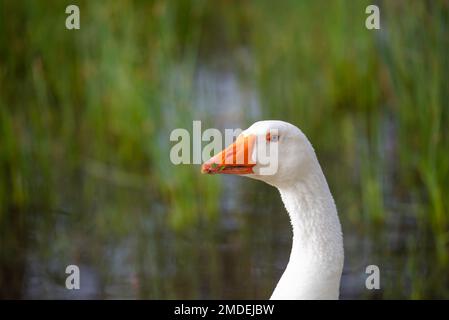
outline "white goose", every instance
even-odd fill
[[[290,217],[293,230],[293,238],[291,252],[288,264],[270,299],[338,299],[344,256],[342,232],[335,204],[327,183],[312,146],[302,131],[295,126],[286,122],[270,120],[256,122],[239,136],[233,144],[203,164],[202,169],[203,173],[237,174],[264,181],[278,189],[286,209]],[[257,161],[256,157],[261,140],[268,146],[272,144],[277,144],[278,153],[278,164],[277,171],[271,174],[263,174],[262,164]],[[245,159],[239,162],[235,159]]]

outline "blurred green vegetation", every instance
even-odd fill
[[[109,293],[106,285],[117,280],[110,270],[109,248],[116,248],[128,241],[133,253],[131,264],[139,285],[132,297],[154,298],[241,297],[267,297],[280,272],[272,267],[262,276],[257,276],[242,289],[243,279],[227,273],[238,254],[243,275],[260,262],[268,263],[288,256],[288,222],[279,226],[277,220],[287,220],[273,190],[256,182],[242,182],[243,208],[232,216],[240,222],[241,233],[231,236],[223,230],[223,186],[221,177],[201,177],[198,166],[173,166],[169,160],[169,134],[175,127],[191,128],[192,120],[202,120],[204,125],[214,126],[219,115],[197,109],[197,74],[202,65],[221,73],[232,68],[241,87],[252,87],[257,94],[260,107],[257,117],[244,105],[241,112],[246,126],[259,119],[282,119],[298,125],[312,141],[333,192],[344,228],[348,272],[362,272],[367,264],[378,264],[385,272],[382,293],[346,294],[351,298],[449,298],[449,132],[449,1],[376,1],[381,9],[381,31],[365,29],[365,8],[371,1],[176,1],[64,1],[0,0],[0,297],[29,297],[30,260],[46,261],[43,275],[59,279],[66,265],[75,260],[101,270],[99,297],[122,297],[119,292]],[[81,30],[71,32],[65,28],[65,6],[77,3],[81,12]],[[227,240],[238,248],[228,253],[216,250]],[[254,213],[267,206],[267,200],[274,203],[263,216]],[[224,291],[231,282],[240,293]],[[287,233],[286,243],[279,240],[279,233]],[[251,256],[265,249],[266,257]],[[280,249],[286,256],[278,257]]]

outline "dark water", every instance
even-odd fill
[[[265,299],[269,297],[287,263],[291,244],[291,231],[288,218],[276,190],[255,181],[244,181],[238,177],[228,177],[226,183],[219,218],[216,224],[197,225],[181,233],[173,232],[164,222],[164,208],[159,212],[143,208],[137,208],[134,202],[123,214],[134,220],[130,234],[112,237],[89,230],[82,224],[70,220],[67,216],[77,213],[58,213],[58,228],[47,235],[44,230],[34,230],[36,239],[28,253],[24,292],[26,298],[127,298],[164,299],[168,298],[191,299]],[[377,243],[376,238],[352,229],[345,223],[344,212],[340,212],[344,229],[346,258],[341,287],[341,299],[378,298],[399,291],[399,297],[406,296],[408,288],[397,282],[408,273],[395,267],[406,258],[400,246],[408,238],[395,230],[394,226],[389,227],[387,232],[392,239],[391,243],[396,247],[392,255],[382,242]],[[365,267],[370,264],[379,265],[381,272],[381,290],[370,291],[365,288]],[[65,267],[71,264],[79,265],[81,274],[81,290],[65,290]],[[405,231],[411,226],[397,226]],[[109,210],[100,206],[97,211]],[[113,205],[113,197],[108,205]]]

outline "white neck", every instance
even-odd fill
[[[342,232],[335,205],[327,183],[318,162],[309,168],[307,174],[297,181],[278,187],[285,206],[289,214],[293,230],[293,240],[290,258],[287,266],[270,299],[338,299],[340,282],[344,258]]]

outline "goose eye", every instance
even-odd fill
[[[271,134],[269,131],[266,135],[266,141],[271,142],[277,142],[279,140],[279,136],[276,134]]]

